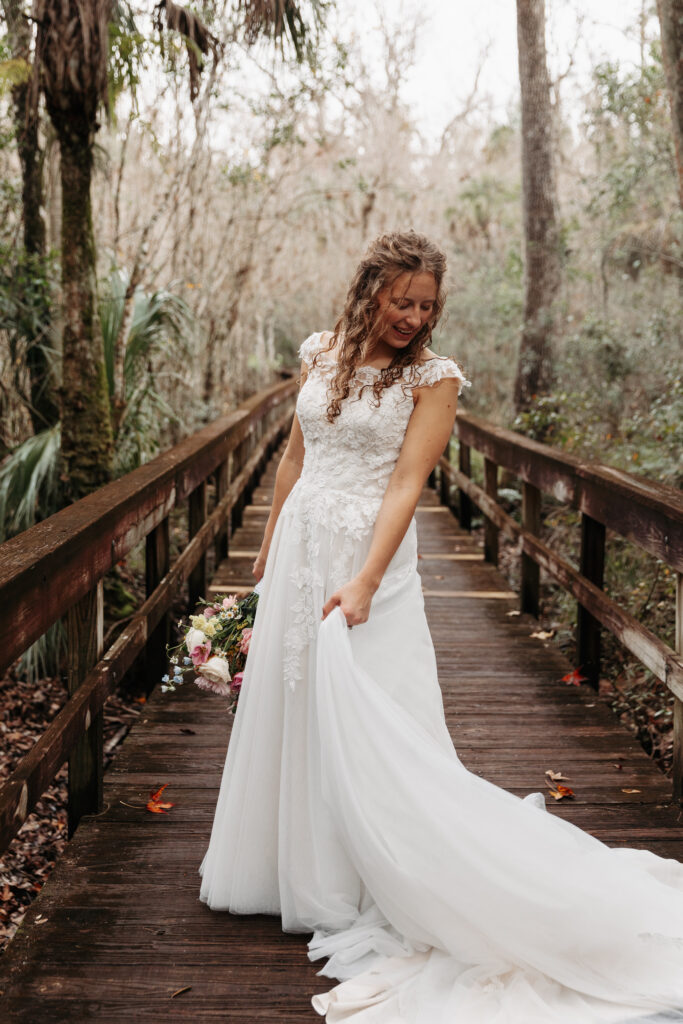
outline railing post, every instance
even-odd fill
[[[90,712],[86,717],[86,730],[78,739],[72,748],[68,761],[68,837],[72,836],[81,817],[86,814],[96,813],[102,810],[103,754],[103,711],[99,711],[90,721]],[[98,661],[103,651],[103,579],[92,590],[67,611],[66,619],[68,654],[67,683],[69,696],[76,692],[88,673]]]
[[[683,803],[683,701],[674,694],[673,717],[673,798],[675,802]],[[676,605],[675,648],[678,654],[683,653],[683,573],[679,572],[676,575]]]
[[[498,528],[492,521],[485,517],[484,522],[484,559],[496,566],[498,565]],[[498,494],[498,467],[496,463],[485,457],[484,470],[485,493],[495,501]]]
[[[206,481],[202,481],[189,496],[189,536],[190,540],[196,535],[206,519],[207,507],[207,492]],[[206,553],[204,553],[195,567],[189,575],[189,601],[192,612],[199,599],[207,594],[207,572]]]
[[[246,451],[246,437],[236,447],[232,452],[231,465],[231,479],[234,480],[239,474],[246,461],[245,453]],[[245,504],[245,495],[243,490],[237,498],[232,508],[231,517],[231,532],[242,526],[243,515],[243,511]]]
[[[521,558],[520,610],[538,617],[540,602],[540,567],[530,556],[522,551]],[[541,522],[541,491],[535,486],[523,481],[522,488],[522,528],[535,536],[540,536]]]
[[[463,529],[471,531],[472,508],[472,504],[468,495],[461,489],[458,490],[458,517],[460,525]],[[459,469],[462,474],[467,477],[471,477],[471,454],[470,447],[459,440],[458,449],[458,455]]]
[[[216,568],[228,556],[229,540],[229,528],[230,514],[228,513],[225,523],[225,526],[217,536],[214,547]],[[216,503],[217,505],[227,493],[229,485],[229,462],[227,459],[217,468],[215,481]]]
[[[243,466],[249,460],[255,448],[255,444],[257,443],[256,430],[253,425],[244,441],[245,448]],[[250,504],[252,500],[256,482],[257,471],[253,469],[247,480],[245,491],[245,504]]]
[[[150,597],[170,568],[170,543],[169,518],[165,517],[146,537],[145,571],[146,579],[146,596]],[[156,685],[167,666],[167,645],[169,640],[170,626],[169,614],[165,613],[156,628],[148,639],[145,652],[145,667],[148,693]]]
[[[577,611],[577,651],[578,667],[593,687],[597,689],[599,684],[601,650],[600,623],[579,603]],[[581,544],[579,572],[601,589],[603,585],[605,550],[605,525],[582,512],[581,523]]]

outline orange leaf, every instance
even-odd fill
[[[560,800],[566,798],[574,798],[574,791],[570,788],[558,783],[556,789],[550,788],[550,795],[556,800]]]
[[[583,677],[580,673],[580,669],[573,669],[573,670],[562,678],[562,681],[570,685],[580,685],[580,682],[587,681],[587,677]]]
[[[167,786],[169,784],[165,784],[157,790],[150,793],[150,799],[145,808],[152,813],[164,813],[175,804],[171,802],[165,802],[161,800],[161,795]]]
[[[640,789],[634,788],[622,788],[622,792],[626,794],[631,794],[640,793],[641,791]]]

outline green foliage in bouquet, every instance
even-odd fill
[[[258,603],[258,592],[254,590],[240,600],[234,595],[219,596],[213,602],[199,601],[197,614],[189,615],[189,622],[179,622],[184,637],[179,645],[167,647],[172,671],[162,677],[162,692],[175,691],[189,673],[195,684],[202,689],[231,698],[227,709],[234,714],[238,701]]]

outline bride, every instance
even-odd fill
[[[254,571],[260,598],[208,848],[201,864],[200,898],[214,910],[281,915],[285,931],[312,933],[308,957],[327,961],[320,973],[340,983],[312,999],[313,1008],[328,1021],[356,1024],[601,1024],[626,1021],[683,1021],[683,865],[642,850],[612,849],[568,822],[548,814],[541,793],[521,799],[470,773],[460,762],[447,730],[417,566],[415,504],[453,429],[458,394],[466,382],[457,364],[427,348],[444,306],[445,257],[433,243],[413,232],[382,235],[370,246],[352,281],[343,312],[332,333],[313,334],[301,344],[301,382],[291,434],[278,469],[272,506]]]

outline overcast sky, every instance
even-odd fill
[[[511,98],[517,98],[518,83],[515,0],[397,0],[379,0],[385,19],[394,22],[413,19],[418,11],[424,22],[420,35],[417,66],[406,77],[404,96],[414,108],[428,136],[437,134],[450,120],[470,91],[481,53],[488,44],[490,48],[481,81],[481,90],[492,96],[498,115],[502,118]],[[547,0],[549,58],[552,74],[566,70],[571,50],[575,50],[575,73],[564,89],[568,97],[588,81],[589,68],[599,60],[610,58],[630,66],[639,61],[638,21],[643,0]],[[370,0],[338,0],[340,14],[346,10],[356,26],[364,26],[361,37],[369,53],[378,45],[378,35],[371,30],[378,20],[378,14]],[[579,47],[575,47],[579,17],[584,18]]]

